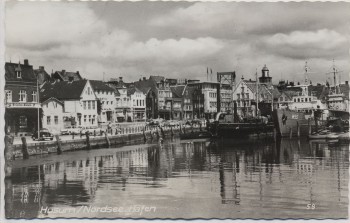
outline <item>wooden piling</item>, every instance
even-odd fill
[[[312,129],[310,121],[310,117],[308,120],[308,134],[311,135],[312,133]]]
[[[108,134],[109,133],[105,132],[105,138],[107,147],[110,147],[111,143],[110,142],[110,138],[109,140]]]
[[[292,128],[290,126],[290,140],[292,137],[293,132],[292,134]]]
[[[60,135],[55,135],[55,136],[57,143],[57,153],[58,155],[62,154],[62,150],[61,143],[59,136]]]
[[[90,143],[89,134],[88,132],[85,133],[86,139],[86,149],[89,150],[91,149]]]
[[[152,129],[150,129],[150,136],[151,140],[153,140],[153,136]]]
[[[143,133],[144,140],[146,143],[147,139],[145,132],[145,128],[144,126]]]
[[[162,136],[162,138],[165,138],[165,134],[163,128],[161,126],[160,128]]]
[[[297,122],[297,136],[299,139],[300,135],[300,126],[298,120]]]
[[[74,139],[74,137],[75,133],[73,131],[72,133],[72,139]]]
[[[25,137],[21,137],[22,143],[22,149],[23,159],[28,159],[29,157],[28,149],[27,144],[26,138]]]
[[[274,141],[277,141],[277,131],[275,127],[273,129],[273,133]]]
[[[170,126],[171,136],[175,135],[174,134],[172,126]]]

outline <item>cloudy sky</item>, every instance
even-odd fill
[[[141,76],[158,75],[177,78],[193,78],[205,80],[207,67],[212,68],[213,73],[224,71],[236,71],[238,77],[253,78],[256,70],[260,71],[266,63],[274,82],[283,79],[302,82],[304,65],[307,60],[311,70],[310,77],[314,82],[324,82],[332,66],[333,57],[337,66],[342,72],[342,81],[349,79],[350,65],[349,53],[350,31],[350,3],[245,3],[223,2],[219,3],[159,2],[33,2],[8,2],[5,11],[6,47],[5,60],[15,62],[28,58],[30,63],[36,68],[42,64],[48,72],[59,70],[79,71],[84,77],[92,79],[102,79],[104,73],[105,79],[122,76],[129,81],[138,80]]]

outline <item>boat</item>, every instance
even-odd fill
[[[237,122],[234,118],[235,114],[228,114],[223,112],[219,112],[216,117],[213,123],[210,124],[210,130],[211,134],[215,137],[234,138],[249,137],[252,135],[261,135],[269,133],[273,133],[274,129],[274,124],[268,121],[267,117],[252,117],[241,122]]]
[[[199,132],[194,132],[180,133],[180,135],[179,135],[181,140],[194,139],[202,139],[211,138],[212,136],[212,134],[210,132],[206,131],[197,131]]]

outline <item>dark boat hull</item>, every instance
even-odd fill
[[[290,136],[290,132],[292,131],[292,136],[296,136],[298,132],[298,125],[299,127],[300,136],[308,136],[309,132],[309,125],[311,125],[312,120],[309,120],[305,118],[305,114],[303,112],[299,112],[290,110],[282,109],[275,109],[273,113],[273,116],[275,125],[277,132],[277,134],[283,137]]]
[[[219,137],[232,138],[244,138],[249,137],[252,135],[257,135],[269,133],[273,133],[274,129],[274,125],[272,124],[257,123],[251,122],[253,123],[220,123],[216,126],[213,128],[215,129],[213,135],[215,135]]]
[[[201,132],[194,132],[182,133],[179,135],[181,140],[192,139],[200,139],[211,138],[212,136],[209,132],[203,131],[199,131]]]

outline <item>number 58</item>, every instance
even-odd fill
[[[307,209],[315,209],[315,207],[316,207],[314,203],[310,204],[307,204]]]

